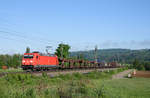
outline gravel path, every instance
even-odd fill
[[[112,79],[120,79],[125,77],[125,76],[133,71],[134,70],[130,69],[119,73],[112,76]]]

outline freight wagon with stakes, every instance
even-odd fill
[[[41,54],[38,52],[35,52],[31,53],[24,53],[24,55],[22,59],[22,69],[25,70],[43,70],[56,69],[60,68],[58,69],[75,69],[90,68],[114,68],[119,67],[117,63],[114,62],[105,64],[101,62],[102,63],[99,63],[95,61],[80,60],[68,59],[59,58],[55,55],[51,56]],[[107,65],[109,66],[106,66]]]

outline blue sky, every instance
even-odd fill
[[[150,0],[0,0],[0,49],[0,53],[23,53],[28,45],[33,51],[36,50],[44,52],[46,46],[52,46],[53,53],[58,44],[62,42],[68,44],[72,47],[71,51],[86,50],[93,49],[96,44],[100,49],[111,48],[120,48],[137,49],[141,49],[150,48]]]

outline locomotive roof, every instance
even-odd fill
[[[41,56],[48,56],[55,57],[57,55],[53,54],[48,54],[36,52],[32,53],[24,53],[24,55],[30,55],[39,54]]]

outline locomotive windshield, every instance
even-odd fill
[[[24,58],[29,58],[29,59],[33,58],[33,55],[24,55]]]

